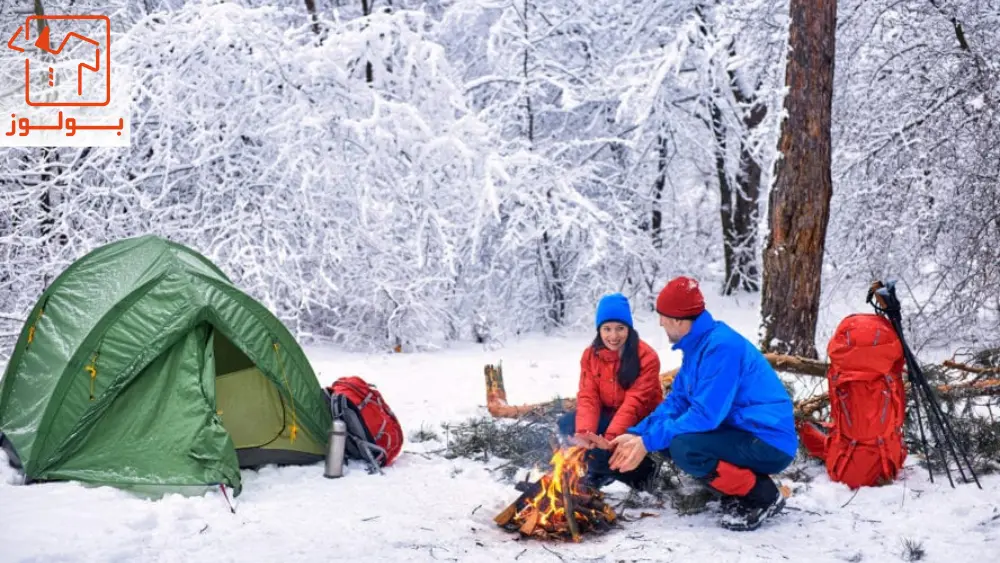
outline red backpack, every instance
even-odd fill
[[[896,478],[908,453],[903,438],[906,399],[902,373],[905,363],[902,344],[889,319],[873,314],[854,314],[842,319],[829,343],[827,351],[831,362],[827,373],[831,421],[822,425],[830,432],[826,434],[812,422],[801,423],[799,429],[803,444],[810,454],[824,460],[830,478],[854,488],[887,484]]]
[[[370,473],[379,472],[380,468],[391,464],[401,451],[404,439],[403,433],[400,423],[375,386],[356,376],[337,379],[327,390],[330,394],[331,412],[334,419],[341,419],[346,423],[348,439],[345,448],[346,457],[366,461]]]

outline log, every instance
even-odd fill
[[[487,396],[487,408],[493,418],[511,418],[515,419],[534,414],[541,415],[553,410],[569,411],[576,408],[576,398],[558,399],[548,402],[519,405],[508,405],[502,375],[502,369],[497,366],[488,365],[484,368]],[[669,392],[670,387],[679,369],[679,367],[660,374],[660,379],[665,393]]]
[[[568,474],[564,473],[562,476],[562,482],[564,486],[562,491],[563,501],[563,510],[567,525],[572,538],[576,542],[580,541],[580,531],[576,521],[575,512],[575,505],[573,501],[573,496],[570,491],[568,486],[569,480]]]
[[[772,353],[763,354],[775,370],[780,371],[792,372],[797,374],[821,377],[825,377],[830,364],[816,360],[802,357]]]
[[[938,393],[952,399],[962,399],[980,396],[995,396],[1000,395],[1000,378],[996,379],[988,379],[963,383],[939,385],[936,389]]]
[[[1000,374],[1000,367],[983,367],[971,366],[950,360],[945,360],[942,365],[945,367],[962,371],[979,374]]]
[[[542,415],[553,410],[569,411],[576,408],[576,398],[570,398],[540,403],[517,405],[508,405],[502,377],[502,370],[498,367],[486,365],[487,409],[494,418],[511,418],[515,419],[532,414]],[[951,399],[965,399],[978,396],[1000,396],[1000,377],[977,381],[943,385],[937,387],[937,392]],[[819,361],[795,356],[768,353],[764,355],[776,370],[797,373],[803,375],[825,377],[830,364]],[[828,396],[824,394],[798,401],[795,405],[796,417],[806,418],[827,406],[829,402]],[[995,373],[1000,374],[1000,368],[981,368],[948,360],[941,365],[947,368],[984,375]],[[679,367],[660,374],[661,382],[665,395],[669,392]]]
[[[983,396],[1000,396],[1000,378],[976,381],[939,385],[934,388],[939,395],[949,399],[957,400]],[[797,402],[795,408],[796,418],[808,418],[829,405],[829,394],[823,394]],[[906,393],[909,393],[911,387],[909,382],[905,382]]]
[[[530,536],[534,532],[540,517],[540,512],[532,506],[529,510],[524,522],[519,530],[522,535]]]
[[[502,527],[506,526],[513,520],[517,513],[517,502],[511,504],[494,518],[495,523]]]

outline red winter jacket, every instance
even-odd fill
[[[657,353],[641,339],[639,345],[640,374],[628,391],[619,384],[617,375],[621,358],[617,352],[604,348],[595,351],[594,346],[588,346],[581,357],[581,373],[577,398],[576,432],[597,432],[601,408],[614,408],[615,413],[604,436],[608,441],[626,432],[628,428],[637,424],[654,410],[664,399],[659,375],[660,363]]]

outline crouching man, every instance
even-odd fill
[[[782,471],[792,462],[798,446],[791,399],[770,364],[752,343],[721,321],[716,321],[705,308],[703,296],[696,281],[682,276],[671,281],[658,296],[656,308],[673,349],[683,351],[682,365],[665,400],[648,416],[612,442],[611,469],[625,472],[637,467],[649,452],[658,451],[672,459],[677,467],[701,481],[722,495],[723,514],[719,525],[732,530],[754,530],[784,507],[784,498],[769,475]]]

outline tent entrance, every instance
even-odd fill
[[[213,341],[215,364],[216,406],[218,415],[234,444],[241,469],[269,464],[300,464],[322,461],[325,453],[321,445],[305,432],[299,431],[293,443],[291,439],[291,411],[274,383],[264,375],[248,357],[234,345],[219,331],[213,331]]]

